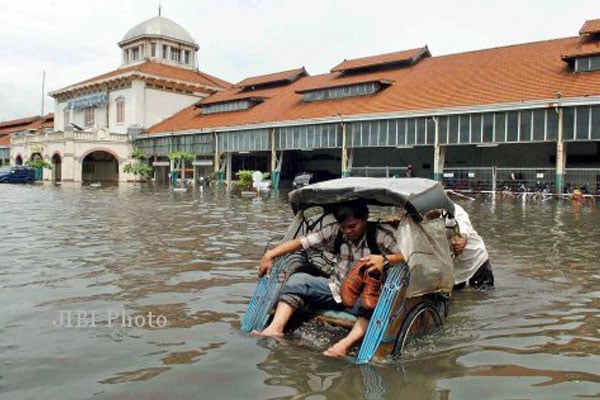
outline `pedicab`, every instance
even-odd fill
[[[453,262],[447,231],[447,221],[453,218],[454,206],[439,182],[423,178],[369,178],[351,177],[320,182],[291,191],[289,197],[294,217],[282,240],[288,240],[305,235],[335,221],[331,212],[333,206],[341,202],[361,199],[367,202],[369,209],[369,221],[373,220],[392,231],[406,260],[403,268],[390,268],[384,280],[381,293],[356,356],[356,363],[361,364],[384,359],[400,357],[404,349],[420,337],[431,333],[441,326],[448,311],[448,303],[453,285]],[[241,329],[245,332],[264,329],[272,315],[282,284],[295,272],[291,266],[289,255],[275,259],[270,274],[259,279],[242,320]],[[356,319],[350,313],[331,310],[310,310],[309,316],[331,324],[350,327]],[[335,256],[325,252],[316,252],[306,255],[313,265],[326,272],[333,262]]]

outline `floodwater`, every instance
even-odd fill
[[[291,216],[285,190],[265,198],[243,198],[210,188],[182,193],[128,186],[101,188],[43,185],[0,185],[0,399],[476,399],[576,399],[600,397],[600,296],[599,203],[574,204],[569,201],[477,198],[473,201],[457,199],[471,214],[474,225],[487,240],[498,288],[485,294],[467,289],[454,294],[444,329],[425,339],[417,351],[396,362],[358,366],[347,360],[327,359],[320,354],[333,340],[310,329],[281,343],[268,339],[251,337],[240,331],[240,320],[256,283],[256,264],[269,239],[281,237]]]

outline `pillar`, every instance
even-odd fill
[[[271,129],[271,139],[270,137],[271,142],[271,185],[272,189],[278,189],[280,180],[281,160],[278,161],[276,150],[275,129]],[[280,156],[283,157],[283,151]]]
[[[221,185],[223,183],[224,179],[224,175],[222,169],[221,171],[220,158],[220,152],[219,139],[218,135],[215,131],[214,134],[215,151],[214,156],[214,175],[217,185]]]
[[[563,109],[559,107],[556,107],[556,111],[558,114],[558,131],[557,136],[556,159],[556,166],[555,185],[557,193],[562,193],[564,188],[564,180],[566,160],[566,145],[563,139]]]
[[[434,129],[434,180],[442,182],[443,178],[443,172],[445,164],[445,159],[446,147],[440,145],[439,140],[439,125],[437,117],[432,117],[433,119],[435,128]]]
[[[350,176],[350,172],[348,169],[348,159],[347,138],[346,123],[341,122],[342,134],[342,144],[341,167],[341,177],[344,178]]]

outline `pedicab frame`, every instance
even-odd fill
[[[397,225],[391,228],[408,262],[390,267],[384,283],[381,295],[371,318],[355,362],[361,364],[374,360],[400,356],[409,340],[431,332],[442,324],[447,311],[447,304],[453,285],[453,261],[446,233],[446,224],[444,218],[428,218],[432,212],[445,212],[448,218],[453,218],[454,206],[439,182],[423,178],[367,178],[351,177],[320,182],[300,188],[289,193],[289,200],[295,216],[282,241],[302,236],[335,221],[331,213],[332,208],[338,203],[360,199],[372,206],[392,207],[394,214],[401,217]],[[293,272],[287,269],[288,255],[275,260],[270,275],[260,278],[243,318],[241,327],[244,332],[265,329],[282,285]],[[328,310],[314,310],[315,317],[330,323],[347,326],[353,322],[346,317]]]

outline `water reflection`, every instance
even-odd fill
[[[4,367],[0,379],[0,398],[114,399],[129,398],[246,398],[373,399],[556,398],[593,397],[600,393],[600,303],[597,232],[600,220],[595,203],[574,204],[568,201],[478,198],[471,202],[460,200],[488,245],[498,284],[495,291],[484,293],[465,290],[454,295],[444,330],[426,339],[416,352],[397,362],[360,366],[320,355],[337,333],[323,335],[317,327],[299,332],[284,344],[241,334],[238,324],[256,282],[256,264],[268,240],[285,232],[291,214],[284,191],[259,198],[241,198],[210,188],[182,193],[129,186],[90,189],[65,184],[59,187],[0,185],[0,221],[4,230],[0,246],[0,355]],[[169,322],[165,327],[119,323],[110,317],[117,313],[131,319],[162,316]],[[71,325],[56,323],[67,311],[73,318]]]

